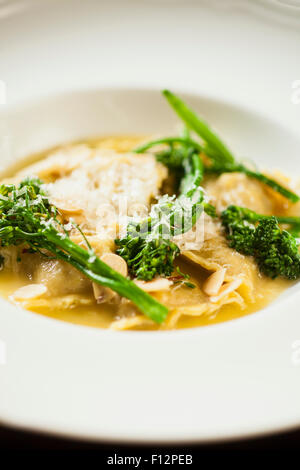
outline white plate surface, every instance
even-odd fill
[[[160,86],[191,93],[182,95],[218,129],[238,155],[252,158],[263,165],[281,167],[299,175],[299,125],[300,107],[296,103],[293,85],[300,76],[298,56],[299,32],[294,26],[289,28],[263,14],[244,13],[245,2],[231,2],[230,12],[203,2],[156,1],[150,2],[79,2],[70,0],[50,3],[2,19],[0,33],[2,77],[6,84],[8,102],[0,115],[0,131],[4,142],[1,155],[2,166],[30,152],[70,139],[97,134],[133,132],[171,132],[178,122],[158,93]],[[57,322],[17,308],[0,300],[0,421],[11,425],[92,439],[150,442],[193,442],[247,436],[290,428],[300,424],[300,341],[299,287],[294,286],[270,307],[248,317],[224,324],[199,329],[169,332],[109,332]]]

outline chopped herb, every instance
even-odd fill
[[[196,288],[196,285],[190,282],[185,281],[184,284],[186,287],[194,289],[192,288]]]

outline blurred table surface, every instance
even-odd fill
[[[122,455],[136,455],[148,453],[149,455],[155,448],[155,454],[160,453],[164,454],[181,451],[182,453],[201,454],[201,452],[220,451],[240,451],[267,450],[274,451],[293,449],[295,450],[300,449],[300,429],[289,432],[271,435],[260,438],[241,440],[215,444],[207,444],[203,445],[199,444],[176,446],[148,446],[142,445],[136,446],[110,442],[108,443],[99,443],[67,439],[48,435],[22,431],[0,425],[0,450],[86,450],[97,451],[106,455],[112,455],[115,453]]]

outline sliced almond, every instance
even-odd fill
[[[153,325],[153,321],[144,316],[140,315],[136,315],[132,317],[126,317],[116,320],[112,322],[109,328],[112,330],[116,330],[119,331],[123,330],[130,329],[137,327],[149,325],[149,326]]]
[[[211,296],[209,300],[211,301],[209,302],[215,303],[219,301],[222,298],[227,295],[231,292],[235,290],[241,285],[242,281],[241,277],[236,279],[230,282],[223,284],[223,285],[219,291],[218,295],[216,296]]]
[[[165,278],[160,278],[150,281],[134,280],[135,284],[139,287],[146,292],[151,292],[167,290],[170,288],[173,283],[173,282]]]
[[[126,277],[128,273],[128,269],[126,261],[121,257],[113,253],[105,253],[99,258],[113,269],[121,274]],[[102,303],[111,301],[116,298],[118,294],[109,288],[100,285],[96,283],[93,283],[93,290],[94,296],[97,302],[98,303]]]
[[[220,268],[220,269],[211,274],[206,280],[203,284],[202,289],[205,294],[209,296],[216,296],[221,288],[224,282],[226,272],[226,268]]]
[[[43,284],[30,284],[17,289],[12,295],[13,299],[19,301],[20,301],[37,298],[42,296],[43,295],[47,292],[47,287]]]
[[[107,264],[116,271],[126,277],[128,273],[128,269],[126,261],[120,256],[116,254],[112,253],[106,253],[101,256],[101,260]]]
[[[111,301],[117,294],[109,288],[108,288],[96,283],[92,284],[94,296],[98,304],[99,304]]]
[[[57,199],[53,199],[53,202],[56,207],[63,213],[68,214],[77,214],[82,213],[83,209],[77,205],[72,201],[62,201]]]

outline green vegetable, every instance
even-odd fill
[[[172,237],[183,233],[191,229],[204,209],[213,213],[213,210],[209,204],[204,203],[203,189],[199,186],[203,176],[203,164],[198,154],[189,148],[187,153],[182,159],[180,168],[183,173],[180,182],[180,194],[177,198],[165,195],[152,208],[149,217],[141,221],[131,221],[127,228],[127,234],[125,238],[114,240],[118,248],[116,252],[126,260],[131,274],[140,279],[148,281],[152,279],[157,275],[162,276],[170,276],[174,268],[174,261],[181,251],[171,240]]]
[[[142,312],[157,323],[162,323],[168,313],[168,309],[138,287],[134,283],[111,268],[97,257],[90,247],[86,250],[72,242],[65,227],[61,225],[57,218],[57,209],[50,203],[41,181],[35,178],[22,181],[18,187],[11,185],[0,185],[0,240],[1,246],[8,246],[25,244],[30,247],[32,252],[50,252],[57,258],[69,263],[94,282],[110,288],[135,303]]]
[[[144,239],[138,236],[131,236],[130,229],[126,237],[120,240],[115,240],[116,245],[118,246],[117,253],[125,259],[128,265],[130,271],[136,278],[148,281],[152,280],[157,275],[170,277],[174,269],[174,259],[178,256],[180,251],[176,244],[171,242],[170,240],[156,239]]]
[[[194,140],[193,140],[188,137],[164,137],[166,138],[157,139],[146,143],[142,145],[135,148],[134,151],[136,153],[143,153],[150,149],[151,148],[158,145],[167,144],[173,147],[174,147],[174,144],[181,144],[181,146],[188,147],[192,147],[199,152],[201,152],[202,148],[199,143]],[[169,166],[170,162],[166,161],[167,166]]]
[[[263,219],[268,219],[272,216],[259,214],[247,208],[232,205],[228,208],[222,213],[237,215],[238,218],[245,220],[252,223],[255,223]],[[279,224],[287,224],[293,226],[298,226],[300,223],[300,217],[290,216],[275,216]]]
[[[197,188],[203,179],[204,171],[203,163],[198,154],[203,150],[198,143],[186,136],[187,137],[168,137],[161,139],[151,141],[134,149],[134,153],[142,153],[151,148],[161,144],[168,144],[168,148],[155,153],[156,159],[170,169],[172,173],[176,176],[177,188],[181,194],[187,193],[189,186],[193,186]],[[212,217],[216,217],[215,208],[207,203],[203,202],[203,206],[206,213]],[[187,135],[187,131],[185,128],[185,135]]]
[[[269,186],[275,191],[279,193],[294,203],[298,202],[300,200],[299,196],[288,189],[281,185],[276,181],[261,173],[253,171],[249,169],[244,165],[237,162],[226,164],[220,164],[219,162],[215,162],[210,166],[206,168],[206,172],[210,173],[219,174],[217,175],[227,172],[240,172]]]
[[[229,162],[234,162],[234,158],[230,151],[220,139],[214,134],[205,121],[200,119],[182,100],[168,90],[163,90],[163,94],[180,118],[182,119],[186,126],[200,136],[205,143],[207,148],[217,155],[221,155],[223,160]]]
[[[235,249],[239,252],[246,255],[253,255],[253,243],[255,228],[254,226],[249,224],[249,220],[245,217],[244,218],[243,210],[238,207],[234,206],[229,206],[221,215],[222,224],[225,229],[227,238],[230,247]]]
[[[280,276],[292,280],[300,277],[300,258],[297,240],[287,230],[281,230],[278,224],[281,223],[299,224],[299,218],[287,217],[278,217],[262,215],[256,213],[248,209],[235,206],[229,206],[221,215],[222,224],[225,229],[226,235],[229,242],[229,246],[246,255],[253,255],[261,271],[269,277],[274,278]]]
[[[167,148],[156,152],[155,155],[157,161],[165,165],[175,177],[175,191],[179,191],[179,186],[183,175],[187,173],[183,166],[185,161],[189,161],[188,157],[193,155],[200,160],[200,156],[197,156],[201,150],[201,146],[196,142],[192,140],[188,137],[168,137],[161,139],[151,141],[134,149],[134,152],[138,153],[142,153],[158,145],[166,144]],[[203,176],[203,166],[200,161],[201,169],[201,180]]]
[[[298,195],[281,185],[276,181],[259,172],[252,171],[242,164],[236,161],[234,157],[227,147],[217,135],[213,132],[205,121],[201,119],[180,99],[168,90],[164,90],[163,93],[169,103],[188,128],[194,131],[203,141],[203,151],[210,159],[212,164],[204,169],[211,173],[220,174],[226,172],[241,172],[252,178],[256,179],[270,187],[294,203],[300,200]]]
[[[254,240],[254,250],[256,260],[261,271],[268,276],[272,278],[279,276],[292,280],[298,279],[300,276],[300,258],[297,241],[289,232],[280,229],[280,228],[275,217],[270,219],[263,219],[256,228]]]
[[[190,282],[186,281],[184,283],[185,286],[192,289],[196,288],[196,285]]]

